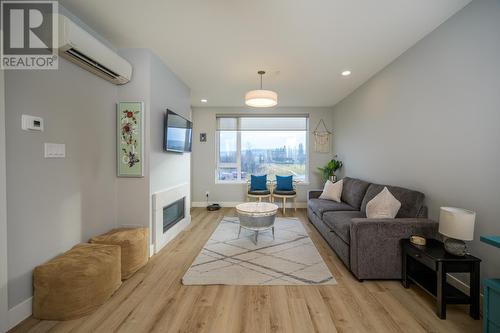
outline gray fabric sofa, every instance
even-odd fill
[[[424,194],[417,191],[394,186],[374,184],[362,180],[346,177],[343,181],[343,189],[340,203],[328,200],[318,199],[322,191],[309,191],[307,213],[310,221],[322,235],[331,247],[350,270],[359,280],[370,279],[401,279],[401,255],[400,240],[416,234],[429,238],[437,238],[438,223],[427,219],[427,208],[424,204]],[[401,207],[395,219],[367,219],[366,214],[366,204],[385,187],[401,202]]]

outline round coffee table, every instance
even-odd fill
[[[240,223],[240,226],[238,234],[238,239],[241,232],[241,228],[243,228],[254,231],[255,238],[254,239],[255,244],[257,244],[258,232],[265,230],[272,229],[273,238],[274,240],[274,223],[278,208],[276,204],[261,202],[247,202],[236,206],[237,211]]]

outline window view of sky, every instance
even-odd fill
[[[223,164],[219,167],[218,180],[235,180],[246,179],[251,174],[267,174],[272,178],[276,175],[293,175],[298,179],[306,180],[306,161],[307,157],[306,144],[306,139],[307,131],[241,131],[240,164],[238,169],[233,166],[237,163],[237,143],[238,131],[219,131],[219,163]],[[232,163],[232,166],[223,167],[224,163]]]

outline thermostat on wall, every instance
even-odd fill
[[[43,118],[29,115],[22,114],[22,129],[28,131],[43,131],[44,128],[43,123]]]

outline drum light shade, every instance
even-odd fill
[[[451,207],[441,207],[440,211],[439,226],[439,233],[445,236],[456,239],[460,240],[469,241],[473,240],[474,228],[475,222],[475,218],[476,212],[464,209]]]
[[[278,96],[276,92],[269,90],[262,90],[262,76],[267,72],[261,70],[256,73],[260,76],[260,89],[247,92],[245,96],[245,104],[248,106],[260,108],[264,108],[276,106],[278,102]]]
[[[252,107],[272,107],[278,105],[278,96],[276,92],[268,90],[253,90],[246,93],[245,98],[245,104]]]

